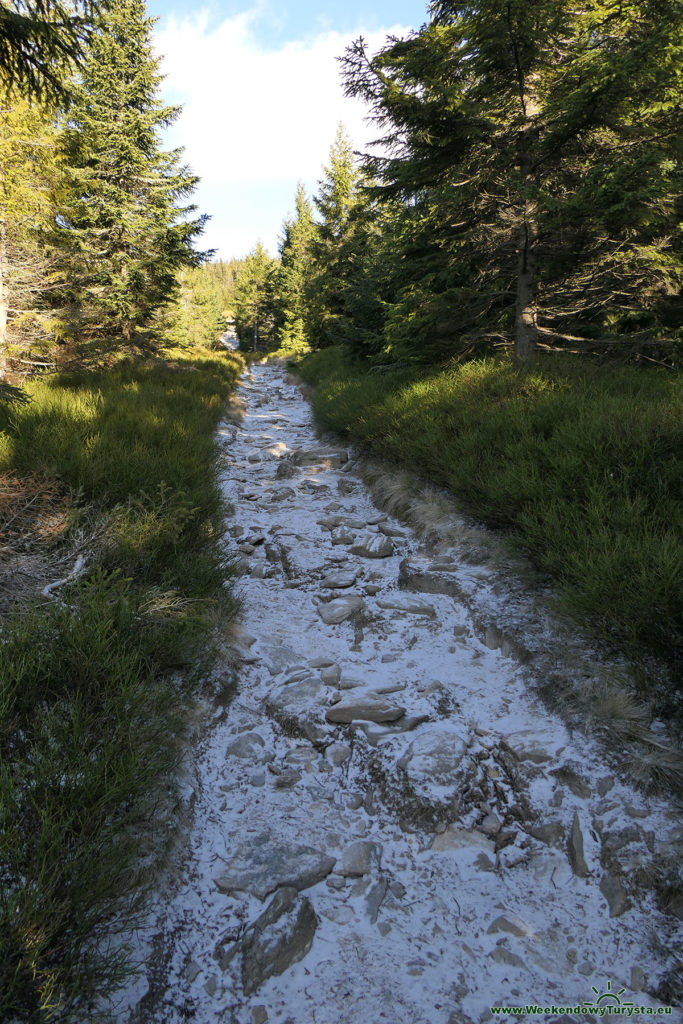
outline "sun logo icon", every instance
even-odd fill
[[[635,1004],[631,1003],[622,1003],[620,996],[626,991],[623,987],[617,991],[612,990],[612,981],[607,981],[606,990],[601,993],[599,989],[592,985],[592,990],[598,998],[591,1004],[597,1006],[602,1003],[614,1006],[631,1006]],[[589,1001],[585,1001],[587,1004]]]

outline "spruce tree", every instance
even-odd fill
[[[237,273],[233,303],[235,332],[243,348],[255,351],[261,348],[267,348],[273,337],[274,317],[274,282],[276,274],[276,263],[259,242],[239,266]]]
[[[177,273],[182,267],[199,265],[205,255],[194,250],[192,242],[202,229],[205,217],[189,217],[196,207],[182,204],[198,182],[181,162],[181,152],[161,150],[160,131],[177,117],[180,108],[165,106],[157,96],[161,78],[151,44],[153,20],[147,17],[144,0],[119,0],[93,39],[75,93],[66,130],[66,150],[72,176],[71,198],[64,212],[65,273],[68,280],[66,329],[77,339],[93,339],[108,346],[131,339],[175,293]]]
[[[319,191],[313,200],[319,217],[312,248],[315,270],[309,279],[308,302],[310,313],[310,342],[315,347],[325,347],[339,340],[341,325],[345,312],[345,297],[354,264],[354,250],[359,224],[366,201],[362,189],[362,176],[356,162],[350,140],[341,124],[330,152],[329,166],[324,167],[324,177],[319,183]]]
[[[312,251],[315,229],[311,204],[303,186],[300,182],[296,193],[294,217],[285,219],[280,247],[280,263],[274,284],[276,298],[275,309],[275,335],[278,347],[292,351],[302,350],[307,344],[310,325],[308,294],[308,285],[313,269],[313,255]]]
[[[434,2],[431,22],[406,40],[391,39],[381,53],[370,59],[361,39],[345,54],[346,91],[369,101],[391,155],[367,162],[386,193],[405,203],[406,246],[414,251],[417,286],[408,284],[402,295],[402,323],[411,313],[430,355],[483,342],[514,340],[518,355],[528,357],[540,341],[643,345],[672,336],[682,275],[677,203],[681,182],[680,141],[683,34],[683,14],[676,0],[595,0],[578,8],[566,0],[478,0],[472,3]]]

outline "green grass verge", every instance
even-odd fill
[[[346,363],[338,350],[326,349],[300,361],[296,371],[316,389],[312,405],[320,427],[341,433],[369,452],[413,469],[459,496],[473,514],[492,526],[511,531],[537,564],[557,582],[568,607],[629,653],[650,652],[665,660],[680,674],[683,639],[683,506],[681,502],[683,455],[683,391],[679,377],[665,370],[594,366],[587,362],[552,356],[526,369],[505,360],[480,360],[433,372],[372,373],[365,367]]]
[[[80,535],[90,549],[87,573],[59,591],[60,601],[42,599],[20,608],[0,625],[0,1020],[33,1021],[68,1020],[77,1007],[82,1020],[92,996],[102,997],[127,968],[111,939],[113,914],[129,926],[140,890],[145,859],[153,862],[172,826],[173,773],[191,691],[207,667],[207,637],[219,616],[231,616],[236,604],[224,584],[221,501],[214,474],[214,429],[242,363],[228,354],[193,353],[175,363],[127,363],[107,372],[55,377],[29,387],[31,404],[5,411],[0,427],[0,470],[14,477],[35,473],[79,494],[71,540]]]

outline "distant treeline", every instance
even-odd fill
[[[389,38],[380,53],[370,55],[362,38],[348,48],[341,61],[346,94],[366,100],[380,138],[382,156],[356,157],[341,129],[312,203],[299,187],[294,215],[285,221],[278,260],[271,260],[260,246],[250,254],[238,279],[237,330],[244,343],[293,349],[338,344],[376,364],[434,362],[511,347],[523,359],[541,347],[676,364],[683,317],[681,224],[683,184],[683,9],[677,0],[595,0],[578,6],[565,0],[480,0],[471,4],[436,0],[427,25],[403,39]]]

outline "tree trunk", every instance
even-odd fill
[[[0,377],[4,377],[6,370],[7,337],[8,303],[7,264],[6,227],[4,219],[0,218]]]
[[[518,241],[518,264],[515,321],[515,354],[519,359],[526,360],[532,356],[536,348],[537,340],[536,275],[534,243],[535,239],[535,227],[534,222],[525,218],[520,227]]]

